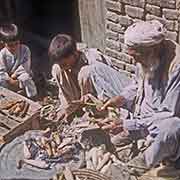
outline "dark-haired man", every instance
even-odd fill
[[[78,50],[74,39],[68,35],[62,34],[58,34],[52,39],[49,49],[49,56],[54,64],[52,70],[52,74],[56,81],[59,87],[59,96],[61,104],[62,115],[66,115],[70,112],[74,111],[78,107],[71,104],[72,100],[79,100],[83,96],[89,93],[102,99],[108,98],[119,94],[124,86],[125,86],[130,82],[129,78],[125,75],[114,69],[112,67],[111,61],[99,51],[96,49],[90,49],[86,48],[82,50]]]
[[[5,46],[0,52],[0,85],[6,87],[15,91],[22,90],[26,91],[25,92],[27,97],[32,98],[36,97],[37,93],[36,87],[32,79],[31,74],[31,53],[29,49],[26,45],[21,44],[18,38],[18,29],[16,25],[14,24],[8,24],[0,27],[0,35],[2,38],[3,43],[4,42]]]

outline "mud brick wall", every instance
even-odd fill
[[[134,76],[133,75],[135,71],[135,67],[133,59],[129,56],[121,52],[123,48],[124,38],[124,32],[128,26],[137,21],[143,20],[147,20],[156,19],[163,23],[166,27],[168,31],[168,37],[174,40],[179,43],[180,41],[180,37],[179,28],[180,30],[179,22],[179,18],[180,0],[105,0],[106,14],[106,38],[105,45],[106,43],[105,53],[110,56],[115,65],[130,76]]]

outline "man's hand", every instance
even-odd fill
[[[86,103],[90,100],[91,94],[85,94],[87,95],[83,95],[80,100],[82,104]]]
[[[10,87],[10,89],[14,90],[18,90],[19,88],[19,81],[17,80],[15,80],[11,78],[7,81]]]
[[[115,96],[113,97],[106,102],[99,110],[103,111],[104,110],[108,108],[109,107],[122,107],[125,102],[125,98],[122,96]]]
[[[17,80],[17,78],[16,74],[13,73],[11,76],[12,79]]]
[[[87,94],[82,96],[80,100],[82,103],[86,103],[91,102],[97,105],[103,105],[103,102],[91,94],[89,93]]]
[[[112,134],[116,134],[123,131],[123,121],[119,119],[111,118],[107,118],[103,120],[98,122],[98,126],[104,130],[111,132]]]
[[[61,109],[57,112],[57,117],[58,121],[63,120],[68,121],[66,122],[70,122],[72,119],[73,115],[78,109],[79,105],[69,105],[67,108]]]

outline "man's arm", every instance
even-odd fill
[[[176,116],[180,117],[180,67],[179,65],[169,76],[168,84],[167,86],[164,93],[164,98],[158,110],[151,116],[141,119],[135,118],[137,119],[124,120],[124,127],[129,130],[140,130],[148,128],[151,133],[152,133],[157,130],[156,126],[160,121]]]
[[[123,89],[119,96],[117,96],[113,97],[106,102],[101,108],[101,110],[105,110],[106,108],[111,106],[121,108],[127,109],[127,110],[131,111],[133,110],[134,100],[136,96],[137,90],[137,85],[136,83],[132,83],[132,84],[128,86]]]
[[[131,112],[133,111],[134,101],[136,97],[137,93],[138,86],[137,83],[133,82],[132,84],[128,86],[123,89],[122,93],[120,93],[120,96],[124,97],[124,102],[121,107],[130,111]]]

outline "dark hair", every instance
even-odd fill
[[[70,36],[65,34],[59,34],[55,36],[52,40],[50,44],[49,50],[48,55],[49,53],[49,58],[53,61],[58,61],[63,58],[65,58],[73,54],[77,49],[75,40]]]
[[[6,42],[10,42],[18,40],[18,27],[14,24],[3,24],[0,28],[0,36],[2,40],[2,41]]]

